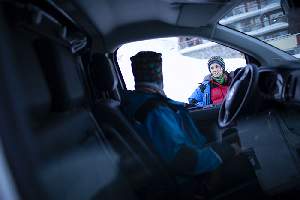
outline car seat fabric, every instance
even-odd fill
[[[39,126],[37,140],[39,142],[41,166],[37,172],[38,179],[46,196],[50,199],[89,199],[93,198],[98,199],[113,199],[120,198],[120,195],[130,199],[134,199],[134,195],[130,192],[131,190],[122,175],[119,164],[120,156],[112,150],[108,142],[101,135],[102,131],[99,127],[92,114],[87,103],[83,84],[78,71],[78,63],[76,57],[66,48],[47,39],[43,39],[35,41],[35,47],[39,60],[41,66],[50,91],[51,101],[50,111],[46,120]]]
[[[84,102],[85,93],[77,70],[79,64],[73,56],[73,55],[68,52],[67,49],[63,49],[59,46],[54,43],[49,42],[45,41],[39,41],[34,44],[38,50],[37,53],[40,59],[41,64],[44,66],[43,69],[44,73],[49,84],[49,88],[52,94],[52,111],[61,111],[66,110],[70,108],[82,105]]]

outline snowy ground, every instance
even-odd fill
[[[197,59],[181,55],[177,49],[177,38],[167,38],[163,39],[159,39],[136,42],[124,45],[118,50],[118,62],[126,84],[128,90],[134,90],[134,81],[131,69],[130,57],[134,55],[140,51],[154,51],[162,53],[163,63],[164,89],[167,96],[173,99],[178,101],[187,102],[188,97],[189,97],[203,79],[209,73],[207,65],[207,59]],[[246,65],[245,59],[241,58],[234,58],[232,59],[225,59],[226,70],[230,72],[237,68],[242,67]]]

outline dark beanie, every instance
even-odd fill
[[[135,81],[135,83],[144,82],[153,82],[158,83],[162,82],[163,78],[162,73],[162,62],[161,53],[158,53],[150,51],[142,51],[133,56],[130,58],[132,66],[132,70]]]
[[[215,56],[211,57],[208,61],[208,68],[210,72],[210,65],[215,63],[220,65],[224,72],[225,70],[225,63],[222,57],[218,56]]]

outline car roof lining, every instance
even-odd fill
[[[180,6],[167,3],[168,2],[157,0],[130,0],[126,1],[120,0],[104,0],[100,1],[94,0],[74,0],[77,4],[86,14],[93,22],[99,31],[104,35],[108,34],[115,28],[129,24],[140,22],[140,21],[157,20],[171,24],[176,24],[177,18],[179,14],[180,10]]]
[[[208,26],[199,28],[192,28],[180,27],[164,23],[157,21],[150,21],[146,22],[129,25],[115,29],[111,34],[106,37],[106,41],[108,41],[106,44],[107,49],[113,51],[117,48],[123,44],[131,42],[140,41],[150,39],[169,37],[187,36],[187,35],[192,36],[199,37],[200,34],[203,37],[210,38],[212,29]],[[152,29],[159,30],[150,34],[149,35],[149,31],[154,30]],[[135,29],[134,33],[127,30],[131,29],[133,28]],[[124,33],[121,36],[120,33]]]
[[[232,10],[232,8],[241,3],[244,0],[233,0],[229,1],[225,0],[208,1],[202,0],[132,0],[125,1],[119,0],[73,0],[73,11],[77,8],[76,14],[78,14],[77,18],[86,18],[85,21],[89,21],[89,27],[94,26],[94,33],[92,37],[94,49],[98,53],[112,52],[125,43],[150,39],[168,37],[189,36],[200,37],[220,43],[256,57],[262,64],[278,65],[275,63],[280,63],[286,59],[292,59],[284,53],[270,48],[264,43],[257,41],[253,38],[235,31],[234,34],[227,27],[221,26],[218,22],[222,17]],[[265,57],[266,53],[258,48],[265,49],[274,56],[274,61],[266,60]],[[227,37],[225,42],[224,34],[230,33],[234,35],[234,38]],[[249,42],[254,42],[253,48],[247,48]],[[63,7],[69,14],[73,15],[67,7]],[[81,26],[86,27],[85,22]],[[281,56],[276,58],[276,54]],[[61,2],[60,6],[64,5]]]
[[[191,27],[195,28],[209,24],[216,24],[221,17],[232,9],[232,8],[243,0],[129,0],[125,1],[121,0],[104,0],[100,1],[96,0],[74,0],[74,3],[84,11],[94,23],[102,34],[106,34],[119,26],[146,21],[153,21],[157,20],[174,25],[181,26]],[[104,20],[98,20],[100,19],[106,19]]]
[[[180,28],[202,29],[203,28],[212,27],[217,24],[220,19],[236,5],[243,0],[130,0],[126,1],[120,0],[73,0],[73,4],[85,15],[103,37],[110,37],[110,40],[105,39],[105,41],[113,44],[106,44],[110,47],[117,43],[117,41],[113,41],[110,35],[118,30],[119,34],[117,39],[120,43],[117,45],[124,44],[131,39],[126,37],[131,34],[135,34],[139,38],[153,38],[154,35],[167,35],[167,33],[172,34],[173,30],[170,31],[169,27],[174,26]],[[153,22],[158,22],[161,28],[155,29],[155,33],[151,30],[147,32],[139,28],[139,24],[150,24]],[[123,38],[125,42],[121,42]],[[144,28],[148,28],[145,25]],[[165,28],[162,27],[164,24]]]

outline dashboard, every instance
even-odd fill
[[[258,90],[259,90],[261,96],[267,99],[274,100],[280,102],[291,104],[300,104],[300,65],[299,68],[289,69],[283,67],[274,69],[275,68],[270,68],[264,67],[259,70]]]
[[[259,75],[256,87],[256,92],[264,100],[270,100],[276,102],[275,106],[271,106],[256,113],[239,117],[236,124],[242,148],[249,153],[249,158],[254,167],[260,184],[264,191],[272,195],[295,188],[300,188],[300,126],[297,124],[300,117],[300,65],[299,67],[289,68],[284,67],[280,68],[263,67],[259,68]],[[280,104],[283,106],[276,107]]]

